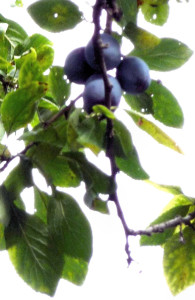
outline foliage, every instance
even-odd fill
[[[164,249],[164,269],[168,284],[174,295],[195,282],[194,225],[191,221],[195,218],[194,209],[194,200],[184,195],[180,188],[152,183],[156,187],[172,193],[174,198],[155,221],[151,223],[149,229],[141,233],[128,229],[117,197],[116,174],[122,172],[135,179],[148,181],[149,175],[141,166],[138,153],[131,137],[130,129],[125,126],[122,121],[117,119],[113,111],[109,106],[97,105],[93,107],[93,112],[89,115],[81,108],[74,106],[78,98],[71,100],[70,83],[66,78],[62,66],[53,66],[54,52],[51,42],[43,35],[36,33],[30,36],[26,32],[19,24],[0,15],[0,88],[1,110],[0,125],[1,139],[5,136],[20,130],[20,139],[25,145],[23,150],[13,157],[6,145],[0,144],[1,173],[3,172],[12,160],[19,156],[19,163],[9,174],[0,187],[0,249],[8,251],[10,258],[18,273],[33,289],[51,295],[55,293],[59,279],[64,278],[78,285],[84,281],[92,253],[92,234],[89,222],[76,201],[68,194],[59,190],[59,187],[77,187],[83,182],[86,188],[84,202],[89,208],[102,213],[108,213],[107,201],[101,200],[101,194],[107,195],[108,199],[115,202],[127,239],[129,235],[142,235],[140,245],[161,245]],[[157,25],[162,25],[167,21],[169,9],[168,0],[140,0],[107,1],[106,9],[99,0],[94,7],[94,24],[97,31],[99,23],[97,16],[105,9],[112,17],[112,22],[117,22],[121,29],[118,35],[119,41],[123,36],[135,46],[130,54],[142,58],[148,65],[151,70],[165,72],[179,68],[191,57],[192,51],[180,41],[169,38],[159,38],[137,26],[137,15],[142,12],[146,20]],[[159,143],[180,153],[182,152],[175,142],[157,126],[157,121],[167,126],[178,128],[182,127],[184,117],[180,106],[174,95],[158,81],[152,80],[150,87],[144,92],[138,95],[122,94],[129,108],[126,112],[140,128],[146,132]],[[67,0],[38,0],[28,7],[29,14],[39,26],[51,32],[59,32],[69,29],[73,30],[76,25],[86,21],[83,16],[85,12],[80,11],[76,4]],[[97,155],[102,150],[111,162],[111,175],[106,174],[88,160],[84,149],[89,149]],[[28,214],[21,198],[21,192],[28,187],[33,187],[34,195],[34,215]],[[32,173],[35,168],[41,173],[52,190],[51,194],[43,192],[36,186]],[[128,263],[132,260],[127,246]],[[22,1],[16,1],[15,5],[22,6]],[[25,255],[25,264],[22,262]]]

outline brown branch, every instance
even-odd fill
[[[184,217],[179,216],[172,219],[168,221],[158,224],[151,226],[144,230],[138,230],[128,229],[127,232],[129,236],[145,235],[150,236],[155,233],[161,233],[170,228],[174,228],[183,224],[191,227],[195,232],[195,229],[191,223],[190,221],[195,219],[195,211],[192,213],[191,213]]]
[[[80,94],[80,95],[75,98],[75,99],[70,102],[70,104],[62,109],[57,113],[51,117],[48,121],[44,122],[44,128],[47,128],[48,127],[59,118],[64,115],[67,116],[67,115],[70,111],[72,107],[73,107],[77,100],[81,98],[82,96],[82,94]]]

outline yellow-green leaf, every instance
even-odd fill
[[[148,120],[141,115],[137,113],[131,111],[127,111],[127,112],[132,118],[136,125],[141,129],[146,132],[151,136],[158,142],[163,145],[168,147],[179,153],[183,154],[182,150],[179,147],[176,142],[165,133],[157,126],[152,122]]]

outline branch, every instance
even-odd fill
[[[165,231],[165,230],[169,228],[173,228],[179,226],[183,225],[182,224],[190,226],[195,232],[195,227],[191,223],[190,221],[194,219],[195,219],[195,211],[192,213],[191,213],[184,217],[179,216],[172,219],[168,221],[158,224],[151,226],[144,230],[138,230],[128,229],[127,232],[129,236],[145,235],[150,236],[155,233],[161,233]]]
[[[24,148],[26,149],[24,149],[19,153],[15,155],[8,158],[4,158],[3,162],[4,161],[6,161],[4,165],[2,165],[4,166],[0,168],[0,172],[3,172],[7,167],[11,161],[17,157],[19,157],[26,154],[27,151],[35,145],[37,145],[37,142],[33,142],[31,143]]]
[[[44,122],[44,128],[47,128],[48,127],[59,118],[64,115],[67,116],[67,115],[78,99],[82,97],[82,94],[80,94],[80,95],[75,98],[75,99],[70,102],[70,104],[62,109],[57,113],[51,117],[48,121]]]

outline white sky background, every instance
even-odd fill
[[[124,249],[124,234],[114,207],[110,206],[111,216],[105,216],[88,210],[83,204],[81,194],[84,190],[70,190],[86,213],[92,226],[94,241],[94,250],[86,280],[82,286],[78,287],[64,280],[60,282],[53,300],[69,299],[67,300],[82,299],[89,300],[119,298],[125,300],[133,299],[168,300],[194,300],[195,287],[191,287],[174,298],[169,290],[164,277],[162,265],[162,249],[158,247],[144,247],[140,248],[138,238],[130,238],[130,245],[135,262],[127,269],[126,256]],[[161,79],[163,84],[171,90],[178,100],[184,112],[185,122],[183,129],[171,129],[159,124],[159,126],[175,140],[184,152],[184,156],[158,144],[144,132],[140,133],[130,118],[126,117],[119,107],[117,114],[126,124],[131,131],[133,139],[138,151],[142,165],[150,175],[152,180],[160,183],[181,185],[185,194],[195,197],[194,171],[195,167],[195,145],[194,138],[195,120],[194,116],[195,108],[195,97],[194,93],[195,77],[195,58],[193,57],[183,67],[175,71],[164,73],[151,72],[152,79]],[[145,228],[157,215],[173,196],[159,191],[145,183],[135,181],[124,175],[118,175],[119,197],[129,228]],[[24,0],[24,8],[11,8],[9,4],[15,1],[0,1],[0,12],[6,17],[14,20],[21,24],[29,34],[40,32],[52,40],[56,51],[54,64],[63,66],[66,55],[75,48],[85,46],[93,33],[93,24],[83,22],[74,32],[70,31],[58,34],[51,34],[40,29],[26,13],[25,8],[34,1]],[[174,0],[170,0],[170,16],[167,24],[162,27],[158,27],[145,22],[141,15],[137,24],[160,37],[173,37],[187,44],[191,49],[195,51],[195,39],[194,35],[195,21],[194,15],[195,11],[195,1],[191,0],[187,3],[179,4]],[[16,273],[9,260],[6,251],[0,253],[0,291],[2,299],[22,299],[35,298],[39,300],[48,300],[50,297],[36,292],[26,285]],[[89,158],[97,162],[100,167],[100,160],[104,171],[109,170],[109,164],[101,155],[97,158],[89,153]],[[20,145],[12,140],[9,145],[14,153],[20,151]],[[90,10],[87,2],[93,3],[94,1],[87,1],[81,0],[76,2],[89,10],[89,20],[90,18]],[[80,93],[80,87],[75,85],[73,98]],[[131,45],[127,44],[122,54],[128,53]],[[24,194],[30,201],[30,193]],[[1,181],[5,175],[3,174],[0,177]],[[121,107],[126,105],[122,102]]]

